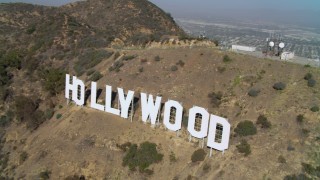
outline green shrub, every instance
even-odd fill
[[[48,118],[48,120],[52,118],[54,114],[54,110],[52,109],[47,109],[45,112],[45,116],[47,120]]]
[[[306,68],[310,68],[312,66],[308,64],[307,64],[303,66]]]
[[[56,119],[60,119],[62,116],[62,114],[57,114],[56,117]]]
[[[273,85],[273,87],[276,91],[277,90],[283,90],[287,87],[286,86],[284,83],[280,82],[276,83]]]
[[[140,172],[148,172],[147,169],[151,164],[160,162],[162,160],[163,156],[162,154],[158,153],[156,147],[157,145],[153,143],[147,142],[141,143],[139,148],[136,144],[131,145],[129,149],[123,159],[122,165],[124,166],[128,166],[130,170],[136,170],[137,166],[139,168]]]
[[[281,154],[278,158],[278,162],[283,164],[286,163],[286,160]]]
[[[313,167],[312,165],[305,163],[301,163],[302,167],[302,171],[308,174],[314,178],[316,179],[320,178],[320,166],[316,167]]]
[[[213,107],[217,108],[215,107],[219,107],[222,101],[222,98],[223,96],[221,92],[216,92],[218,93],[214,92],[211,92],[213,93],[209,93],[208,96],[210,99],[210,101],[213,106]]]
[[[247,156],[251,153],[251,149],[250,144],[247,144],[249,143],[245,140],[242,140],[240,144],[236,146],[239,152],[242,153],[246,156]]]
[[[194,152],[191,157],[192,162],[204,161],[202,160],[204,160],[206,156],[206,153],[203,149],[199,149],[195,151]]]
[[[51,171],[47,170],[43,171],[39,173],[39,178],[42,180],[49,180],[50,179]]]
[[[160,55],[159,57],[158,55],[154,57],[155,62],[156,61],[160,61],[161,60]]]
[[[7,126],[12,122],[15,115],[13,111],[9,110],[4,114],[6,115],[1,116],[0,119],[0,125],[1,127],[5,127]]]
[[[316,84],[316,80],[312,79],[309,79],[308,82],[308,87],[314,87]]]
[[[263,116],[265,115],[260,115],[257,120],[256,124],[261,125],[261,128],[270,128],[271,127],[271,123],[272,122],[268,121],[267,117]]]
[[[15,99],[15,106],[16,114],[16,118],[18,121],[19,122],[23,122],[28,121],[33,119],[33,116],[39,105],[38,103],[34,101],[30,98],[25,96],[17,96]]]
[[[296,119],[298,123],[302,123],[304,120],[304,115],[300,114],[296,117]]]
[[[97,81],[103,77],[103,75],[99,72],[94,72],[96,73],[92,74],[89,80],[93,81]]]
[[[309,109],[313,112],[318,112],[319,111],[319,107],[316,105],[311,108]]]
[[[224,55],[223,60],[223,62],[227,63],[232,61],[232,60],[228,55]]]
[[[235,129],[235,131],[238,135],[242,136],[246,136],[253,135],[257,133],[257,130],[253,123],[250,121],[247,120],[240,122]]]
[[[28,157],[28,153],[24,151],[22,153],[21,151],[19,158],[20,156],[20,163],[22,163],[26,161]]]
[[[40,72],[40,76],[43,77],[44,81],[44,87],[51,95],[55,95],[61,92],[65,87],[65,72],[61,69],[49,68],[51,69],[47,69]]]
[[[179,68],[175,65],[171,66],[170,70],[171,68],[171,71],[177,71],[178,69]]]
[[[311,73],[307,73],[304,77],[305,80],[308,80],[313,78],[313,75]]]
[[[260,92],[260,90],[255,89],[251,89],[248,93],[249,96],[254,97],[258,96]]]

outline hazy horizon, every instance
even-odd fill
[[[206,20],[211,19],[213,20],[219,18],[230,19],[238,21],[253,21],[263,23],[267,23],[288,24],[300,26],[307,26],[316,28],[320,28],[320,21],[316,18],[320,16],[320,0],[314,0],[303,1],[299,0],[273,0],[265,1],[247,0],[243,1],[235,0],[203,0],[200,2],[192,0],[150,0],[150,1],[169,13],[175,18],[180,18],[201,19]],[[79,0],[4,0],[0,0],[0,2],[20,2],[45,5],[54,6],[58,6],[77,1]]]

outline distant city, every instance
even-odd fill
[[[251,46],[256,47],[257,51],[262,51],[266,49],[267,45],[266,39],[273,34],[280,35],[285,45],[284,51],[294,52],[296,56],[312,59],[316,59],[320,58],[320,34],[319,30],[315,28],[300,27],[289,25],[280,24],[282,25],[275,24],[257,23],[252,22],[248,23],[219,19],[220,20],[195,20],[184,18],[178,18],[174,20],[187,32],[195,36],[205,35],[207,38],[211,39],[218,40],[221,47],[229,48],[233,45],[238,45]]]

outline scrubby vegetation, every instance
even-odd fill
[[[245,154],[243,155],[247,156],[251,153],[251,149],[250,145],[246,140],[242,140],[240,144],[236,146],[239,152]]]
[[[316,105],[312,107],[309,109],[313,112],[318,112],[319,110],[319,106]]]
[[[178,69],[179,68],[175,65],[171,66],[170,70],[173,71],[177,71]]]
[[[211,92],[213,93],[209,93],[208,96],[210,98],[210,102],[212,105],[212,106],[216,108],[219,107],[222,101],[222,96],[223,98],[222,92],[217,92],[217,93],[215,92]]]
[[[92,81],[97,81],[103,77],[103,76],[100,72],[96,71],[98,72],[93,73],[90,78],[89,80]]]
[[[158,55],[154,57],[155,62],[156,61],[160,61],[161,59],[159,55]]]
[[[44,113],[40,110],[38,109],[39,105],[39,101],[35,101],[28,97],[24,96],[17,96],[15,100],[15,106],[16,118],[18,122],[24,122],[27,124],[27,128],[31,130],[34,130],[38,128],[46,119]]]
[[[199,149],[195,151],[194,152],[191,157],[192,162],[204,161],[202,160],[204,160],[206,156],[206,153],[203,149]]]
[[[178,65],[181,67],[182,67],[186,64],[181,60],[180,60],[175,64]]]
[[[308,86],[310,87],[314,87],[316,84],[316,80],[312,79],[309,79],[308,82]]]
[[[253,135],[257,133],[257,130],[253,123],[250,121],[247,120],[240,122],[237,126],[234,131],[239,135],[242,136],[246,136]]]
[[[304,115],[300,114],[296,117],[297,122],[299,123],[303,123],[304,119]]]
[[[134,171],[137,168],[139,168],[139,171],[149,173],[147,172],[152,170],[147,170],[147,169],[151,164],[160,162],[162,160],[163,156],[162,154],[158,153],[156,144],[148,142],[145,142],[139,145],[139,148],[136,144],[132,144],[127,152],[123,159],[122,165],[124,166],[128,166],[130,170]]]
[[[104,50],[96,50],[90,49],[81,54],[78,58],[78,62],[77,60],[74,66],[74,69],[77,74],[77,76],[81,76],[86,70],[94,67],[98,64],[104,59],[106,59],[112,56],[113,52],[111,52]]]
[[[43,77],[44,83],[44,87],[47,91],[53,95],[55,95],[59,93],[64,89],[65,83],[65,73],[64,71],[60,69],[51,68],[41,71],[40,72],[40,77]]]
[[[269,121],[268,120],[266,116],[262,115],[260,115],[257,120],[256,124],[261,126],[261,128],[270,128],[271,126],[271,122]]]
[[[20,157],[19,161],[20,159],[20,164],[21,164],[26,161],[28,157],[28,153],[24,151],[22,153],[21,152],[19,157]]]
[[[273,86],[274,89],[277,90],[283,90],[287,87],[286,86],[283,82],[277,82],[279,83],[275,83]]]
[[[227,63],[232,61],[232,60],[228,55],[224,55],[223,60],[223,62]]]
[[[260,91],[261,90],[255,89],[250,89],[250,91],[248,93],[249,96],[253,97],[257,97],[259,95]]]

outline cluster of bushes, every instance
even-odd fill
[[[236,147],[239,152],[244,154],[244,156],[248,156],[251,152],[251,148],[249,143],[245,140],[243,139],[240,144],[236,146]]]
[[[223,96],[221,92],[216,92],[218,93],[214,92],[211,92],[213,93],[209,93],[208,96],[210,98],[210,102],[212,105],[212,106],[216,108],[217,107],[219,107],[222,101],[222,98]]]
[[[272,122],[268,121],[267,117],[263,116],[265,115],[260,115],[257,120],[256,124],[261,126],[261,128],[270,128],[271,127],[271,123]]]
[[[274,89],[277,90],[284,90],[286,88],[286,84],[285,84],[282,82],[277,82],[279,83],[275,83],[273,86]]]
[[[305,81],[306,79],[308,83],[306,84],[310,87],[314,87],[316,84],[316,80],[314,79],[312,74],[311,73],[307,73],[304,77]]]
[[[7,111],[6,114],[1,116],[0,119],[0,127],[5,127],[11,123],[13,119],[14,115],[12,111]]]
[[[103,75],[99,72],[94,72],[89,79],[91,81],[97,81],[103,77]]]
[[[243,136],[255,135],[257,132],[257,130],[253,123],[250,121],[246,120],[244,121],[243,121],[239,123],[238,124],[234,131],[238,134],[238,135]]]
[[[130,170],[134,171],[138,167],[140,172],[144,172],[150,174],[154,173],[152,172],[154,171],[146,169],[151,165],[151,164],[160,162],[163,158],[163,154],[158,153],[156,144],[148,142],[143,142],[139,147],[135,144],[131,144],[129,149],[127,150],[122,163],[123,166],[128,166]]]
[[[302,164],[302,168],[303,172],[307,174],[316,179],[319,178],[320,178],[320,166],[315,167],[311,165],[306,163],[302,163],[301,166]]]
[[[43,70],[39,72],[40,77],[42,77],[44,81],[44,87],[51,95],[55,95],[59,93],[64,89],[65,83],[65,71],[61,70],[63,69],[50,68],[49,69]]]
[[[98,64],[104,59],[106,59],[110,57],[113,53],[105,50],[95,50],[91,49],[86,51],[78,57],[78,61],[75,62],[74,69],[77,74],[77,76],[81,76],[86,70],[92,68]]]
[[[21,52],[18,50],[12,50],[10,51],[4,52],[0,52],[0,86],[4,86],[9,84],[13,76],[8,70],[8,68],[22,69],[21,68],[22,56],[23,56]]]
[[[204,161],[202,160],[204,160],[206,156],[206,153],[203,149],[199,149],[195,151],[194,152],[191,157],[192,162]]]

